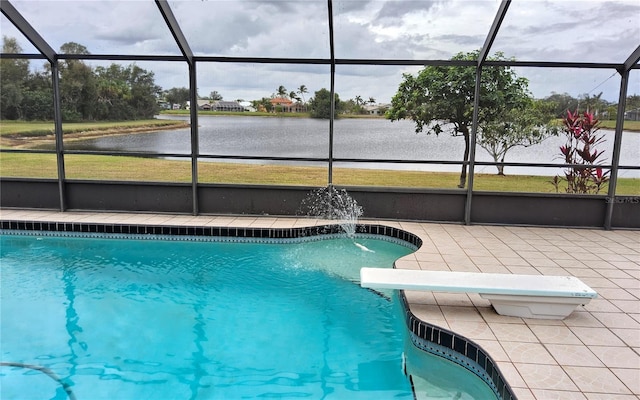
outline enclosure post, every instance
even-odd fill
[[[464,223],[468,226],[471,222],[471,216],[472,198],[474,178],[474,168],[476,140],[478,121],[479,105],[481,81],[482,67],[480,64],[476,69],[476,77],[474,97],[474,105],[472,121],[472,128],[469,146],[470,146],[469,156],[467,188],[467,193],[465,205]],[[467,159],[462,161],[467,162]]]
[[[333,182],[332,178],[333,174],[333,135],[335,112],[335,63],[334,40],[333,23],[332,0],[327,0],[328,10],[328,26],[329,32],[330,58],[331,62],[330,69],[330,109],[329,132],[329,142],[328,165],[328,186],[332,186]]]
[[[199,148],[198,125],[198,114],[197,91],[197,84],[196,63],[192,61],[189,65],[190,105],[190,121],[191,143],[191,163],[192,185],[192,209],[193,215],[199,215],[198,189],[198,164]]]
[[[58,185],[59,189],[60,211],[66,211],[65,168],[64,158],[63,137],[62,117],[60,97],[59,70],[59,62],[57,58],[51,62],[52,85],[53,93],[54,119],[55,135],[55,144],[57,164]]]
[[[621,75],[621,80],[616,122],[614,143],[612,157],[611,170],[607,198],[606,213],[605,215],[604,228],[608,230],[612,228],[613,209],[615,204],[615,198],[618,175],[618,169],[620,157],[621,145],[624,123],[624,115],[626,104],[626,99],[629,76],[629,70],[624,71],[619,71]]]

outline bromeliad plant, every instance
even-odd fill
[[[599,129],[599,121],[593,114],[588,111],[581,115],[577,112],[573,113],[568,110],[566,116],[563,120],[565,133],[567,138],[567,144],[559,148],[566,164],[574,165],[564,170],[567,184],[566,193],[597,194],[609,180],[609,170],[603,171],[601,157],[605,151],[597,151],[596,146],[604,142],[604,136],[596,134]],[[555,176],[551,182],[558,192],[562,180],[559,176]]]

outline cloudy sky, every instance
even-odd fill
[[[448,59],[456,53],[476,50],[482,46],[500,4],[499,0],[381,1],[333,0],[335,51],[336,58],[363,58],[429,60]],[[195,55],[208,56],[330,58],[326,0],[263,1],[217,0],[183,0],[169,3]],[[513,0],[490,53],[499,51],[518,60],[622,63],[640,44],[640,0],[605,1],[539,0]],[[109,54],[180,55],[179,51],[153,0],[124,1],[112,0],[55,1],[9,0],[56,51],[63,43],[72,41],[82,44],[93,54]],[[198,91],[201,96],[217,90],[227,100],[239,99],[250,100],[271,96],[281,85],[293,92],[304,84],[310,92],[304,95],[307,99],[317,90],[330,87],[329,65],[310,65],[198,63]],[[621,78],[614,70],[520,68],[515,71],[530,80],[529,87],[535,97],[541,98],[556,93],[601,95],[605,100],[616,101]],[[336,91],[343,100],[360,96],[366,100],[372,97],[379,103],[388,103],[402,81],[402,73],[416,73],[420,67],[376,66],[336,66]],[[157,83],[165,89],[188,86],[187,66],[180,62],[138,62],[136,64],[155,73]],[[25,53],[36,53],[35,49],[3,15],[0,27],[3,35],[15,37]],[[640,94],[640,69],[631,73],[630,94]],[[41,68],[42,62],[32,60],[32,68]],[[97,66],[106,62],[90,62]]]

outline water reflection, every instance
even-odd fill
[[[329,153],[328,120],[305,118],[242,117],[227,116],[200,116],[198,120],[200,155],[312,158],[326,159]],[[462,160],[464,142],[462,138],[443,134],[439,136],[415,133],[413,121],[390,121],[383,119],[339,119],[334,122],[334,157],[340,159],[361,159],[419,161],[443,161],[458,162]],[[84,141],[65,143],[65,149],[76,150],[149,152],[163,154],[190,154],[190,129],[174,130],[90,139]],[[561,136],[550,138],[540,144],[526,148],[517,146],[507,154],[505,162],[542,163],[563,163],[558,149],[566,140]],[[344,162],[337,166],[377,169],[440,171],[459,171],[459,165],[425,164],[358,163]],[[624,132],[620,165],[636,165],[640,155],[640,134],[635,132]],[[527,167],[507,167],[504,173],[517,174],[556,175],[559,168]],[[607,158],[604,163],[609,163],[613,148],[614,130],[601,130],[607,139],[603,146]],[[483,148],[478,148],[475,160],[489,162],[494,161]],[[476,166],[476,173],[497,173],[495,166]],[[640,171],[620,170],[620,177],[640,177]],[[188,120],[188,116],[163,116],[159,118],[182,119]],[[238,162],[286,163],[282,161],[250,161],[242,160]],[[301,165],[315,165],[311,162],[296,161],[287,163]]]

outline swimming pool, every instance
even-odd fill
[[[413,251],[406,243],[383,236],[360,235],[354,240],[333,235],[298,239],[252,239],[195,237],[116,235],[117,240],[104,238],[106,234],[87,234],[59,237],[43,231],[24,235],[2,235],[2,361],[44,366],[60,378],[76,398],[216,398],[227,399],[265,397],[288,398],[414,398],[412,387],[403,370],[403,353],[410,354],[412,374],[434,396],[487,399],[494,392],[481,380],[459,366],[415,350],[408,340],[397,293],[382,294],[360,288],[356,281],[361,266],[392,267],[394,260]],[[68,393],[54,380],[38,371],[14,367],[1,367],[3,398],[67,398]]]

